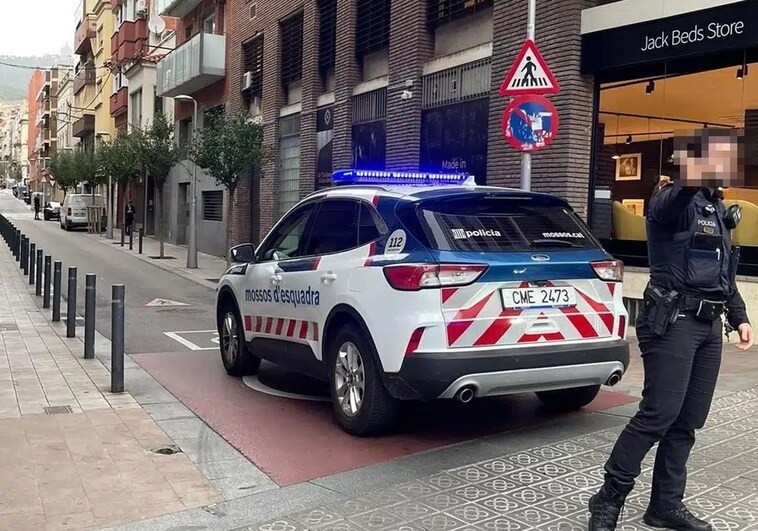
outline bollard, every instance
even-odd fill
[[[47,255],[45,258],[44,269],[43,304],[44,309],[50,308],[50,295],[51,273],[51,256]]]
[[[94,359],[95,325],[96,299],[96,274],[92,273],[86,274],[85,289],[85,327],[84,350],[84,359]]]
[[[62,261],[55,261],[54,265],[53,284],[53,298],[52,319],[55,323],[61,320],[60,312],[62,281]]]
[[[16,259],[16,261],[20,261],[21,234],[21,231],[17,228],[15,232],[14,247],[14,256]]]
[[[36,243],[31,243],[29,250],[29,284],[34,286],[36,274],[35,273],[36,247]]]
[[[123,224],[120,229],[120,246],[123,247],[124,247],[125,241],[125,237]]]
[[[66,337],[71,338],[75,337],[76,313],[76,301],[77,267],[68,267],[68,281],[67,304],[67,330]]]
[[[129,249],[130,251],[133,250],[133,228],[130,228],[129,237]]]
[[[138,246],[138,254],[142,254],[143,252],[143,230],[141,227],[139,231]]]
[[[39,297],[42,293],[43,275],[43,250],[39,248],[36,252],[36,280],[35,295]],[[44,280],[49,281],[49,276],[46,276]]]
[[[111,326],[111,392],[118,393],[124,391],[124,325],[125,285],[112,285],[112,303]]]
[[[27,236],[23,236],[22,248],[21,257],[21,268],[24,275],[28,275],[29,255],[29,240]]]

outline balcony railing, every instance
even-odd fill
[[[96,72],[95,68],[91,66],[87,66],[81,70],[75,75],[73,83],[73,88],[74,94],[79,93],[83,87],[95,85],[96,81]]]
[[[174,97],[181,94],[191,94],[225,77],[225,37],[221,35],[199,33],[168,54],[158,62],[157,71],[158,85],[157,94],[162,97]]]
[[[128,87],[122,87],[116,92],[110,96],[110,113],[111,117],[120,116],[128,111]]]
[[[130,59],[136,58],[146,51],[147,44],[149,36],[146,18],[135,21],[127,21],[123,22],[116,33],[114,33],[111,39],[111,48],[114,60],[120,62]]]
[[[85,52],[90,44],[90,39],[96,38],[97,32],[97,18],[91,14],[86,15],[76,29],[74,43],[74,50],[76,54],[81,54]]]
[[[72,135],[79,138],[92,134],[95,130],[95,114],[86,114],[73,123],[72,130]]]
[[[156,5],[156,12],[161,15],[182,18],[184,17],[197,7],[198,5],[202,3],[202,0],[157,0]]]

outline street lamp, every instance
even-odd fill
[[[197,257],[197,222],[196,218],[197,202],[197,165],[193,163],[193,173],[190,190],[191,200],[191,204],[189,222],[190,227],[188,241],[187,268],[198,268]],[[188,95],[177,95],[174,100],[184,102],[192,102],[194,106],[192,137],[194,141],[197,133],[197,119],[198,105],[196,100],[192,97]]]

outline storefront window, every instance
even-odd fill
[[[277,199],[277,210],[280,218],[300,200],[300,114],[280,118],[280,164]]]

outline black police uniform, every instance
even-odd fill
[[[655,193],[651,199],[647,215],[647,229],[650,266],[650,280],[636,328],[644,365],[645,381],[639,410],[620,435],[606,464],[605,484],[590,504],[592,519],[590,529],[600,530],[613,529],[618,512],[641,470],[641,462],[655,443],[659,442],[655,461],[651,501],[645,520],[652,524],[678,524],[680,529],[711,529],[706,523],[695,518],[682,504],[686,480],[686,464],[695,439],[695,430],[703,427],[709,411],[720,367],[722,344],[722,324],[720,316],[725,310],[729,326],[734,329],[748,321],[744,303],[736,287],[735,278],[739,256],[738,249],[732,249],[731,234],[725,222],[726,209],[716,192],[707,188],[686,188],[670,184]],[[654,333],[651,304],[653,287],[658,296],[677,292],[681,294],[672,305],[674,322],[669,324],[662,336]]]

